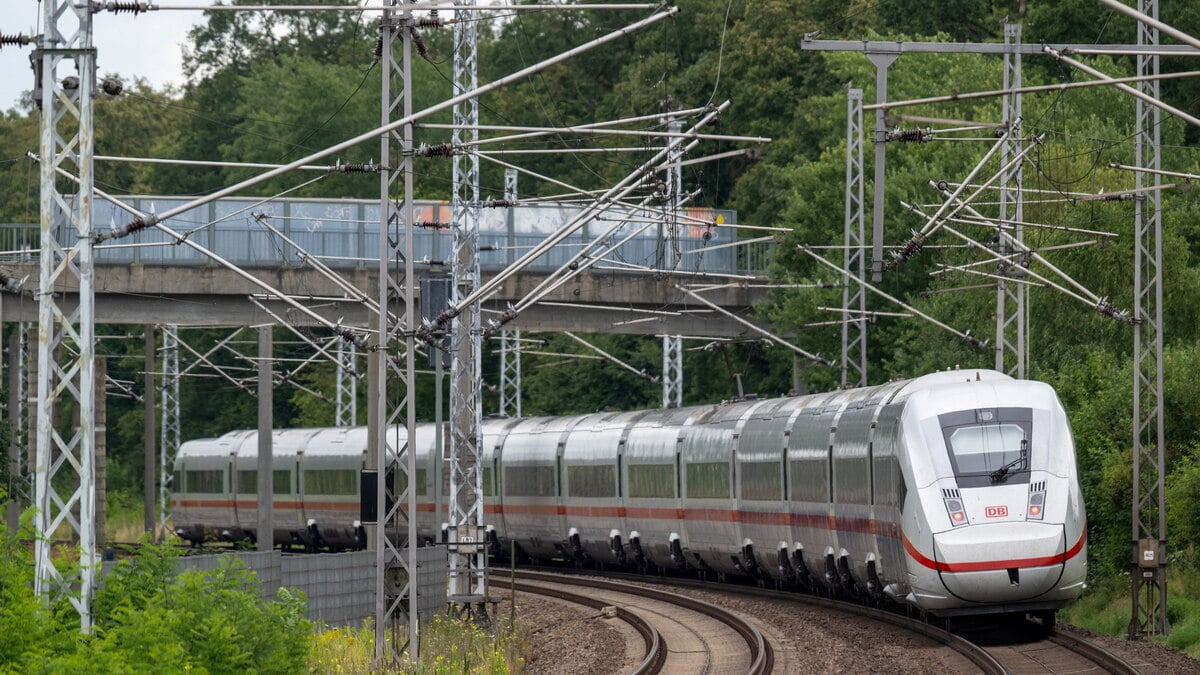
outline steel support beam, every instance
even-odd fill
[[[682,407],[683,395],[683,360],[682,337],[678,335],[663,335],[662,391],[663,395],[662,408],[677,408]]]
[[[501,330],[499,414],[505,417],[521,417],[521,400],[522,396],[521,379],[521,331]],[[514,206],[519,199],[518,186],[518,173],[516,169],[509,168],[504,171],[504,199]],[[507,210],[508,229],[512,234],[514,226],[514,209],[511,205]],[[508,255],[511,262],[514,252],[510,248]]]
[[[487,585],[486,556],[482,547],[483,525],[482,475],[479,457],[482,410],[480,382],[481,341],[482,333],[479,301],[467,305],[452,321],[451,334],[450,485],[448,547],[449,555],[449,599],[452,604],[481,613],[486,611]],[[453,249],[452,272],[454,281],[450,305],[457,306],[479,287],[479,156],[474,153],[453,155],[451,204]],[[478,53],[475,0],[463,0],[455,11],[453,84],[455,93],[477,89]],[[478,141],[479,109],[476,97],[454,104],[452,142],[455,148],[465,143],[473,147]]]
[[[181,406],[178,326],[165,324],[161,329],[163,339],[160,359],[161,375],[159,386],[159,395],[161,410],[159,433],[160,474],[159,479],[159,538],[164,538],[169,531],[168,523],[171,513],[171,495],[173,484],[175,458],[181,444]]]
[[[1008,283],[1004,278],[1026,268],[1029,262],[1018,260],[1000,263],[997,273],[996,314],[995,369],[1019,379],[1025,379],[1027,368],[1027,285],[1022,283]],[[1008,167],[1010,160],[1022,152],[1022,140],[1019,127],[1022,116],[1022,94],[1018,91],[1022,84],[1022,67],[1020,46],[1022,42],[1022,24],[1018,22],[1005,22],[1004,27],[1005,45],[1012,49],[1004,54],[1003,87],[1011,92],[1002,98],[1003,109],[1002,123],[1009,132],[1001,148],[1001,167]],[[1000,179],[1000,222],[1015,222],[1010,238],[999,235],[997,252],[1004,257],[1021,248],[1023,240],[1023,199],[1022,194],[1023,162],[1002,171]]]
[[[376,521],[372,527],[376,560],[375,655],[377,668],[396,665],[405,651],[412,662],[419,662],[419,627],[415,608],[416,582],[416,507],[414,438],[415,434],[415,286],[413,246],[413,188],[412,43],[413,15],[396,0],[387,0],[380,22],[381,104],[381,144],[380,205],[377,342],[373,347],[379,356],[374,362],[378,384],[378,396],[368,404],[375,408],[376,428],[372,429],[376,451]],[[398,317],[387,310],[394,302],[403,304]],[[393,200],[392,190],[398,183],[404,194]]]
[[[22,505],[28,503],[28,487],[25,480],[24,462],[21,461],[23,445],[18,434],[24,403],[21,378],[20,350],[23,343],[18,328],[17,332],[10,333],[7,343],[8,395],[6,410],[10,426],[10,439],[8,453],[6,524],[10,536],[16,536],[19,526],[19,517]]]
[[[92,632],[91,608],[98,565],[95,536],[95,419],[94,284],[92,227],[94,134],[92,104],[95,75],[95,51],[92,44],[91,6],[64,0],[43,1],[43,33],[33,61],[40,77],[40,241],[38,360],[34,518],[35,592],[52,604],[65,597],[79,617],[82,633]],[[64,575],[55,564],[52,542],[65,536],[78,540],[78,570]],[[79,427],[61,434],[51,423],[64,405],[79,411]],[[74,311],[64,311],[54,290],[64,287],[79,287],[79,302]],[[57,172],[61,167],[79,176],[77,184],[63,184],[75,193],[60,193]],[[59,349],[68,342],[72,349]],[[64,354],[62,363],[54,356]]]
[[[1163,409],[1162,248],[1161,190],[1154,189],[1135,202],[1134,305],[1133,443],[1131,613],[1128,635],[1131,639],[1152,635],[1165,635],[1171,632],[1167,612],[1167,580],[1165,504],[1165,438]],[[1136,105],[1136,125],[1135,166],[1148,170],[1135,172],[1135,187],[1140,190],[1145,184],[1161,187],[1161,108],[1148,104],[1139,98]],[[1137,32],[1139,48],[1158,49],[1159,29],[1139,21]],[[1159,57],[1138,55],[1137,61],[1138,76],[1154,75],[1159,73]],[[1157,101],[1161,92],[1158,80],[1137,83],[1137,90]],[[1140,12],[1158,21],[1158,0],[1139,0]]]
[[[356,346],[352,341],[338,340],[336,376],[335,418],[334,425],[340,427],[357,426],[357,383],[358,375]]]
[[[844,243],[843,266],[861,280],[866,277],[865,247],[863,90],[848,87]],[[867,334],[866,294],[862,284],[849,277],[844,277],[842,299],[841,386],[845,388],[867,386],[866,340]]]

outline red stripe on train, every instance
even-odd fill
[[[930,559],[924,555],[901,533],[902,539],[906,550],[913,559],[924,567],[940,572],[956,573],[962,572],[994,571],[1015,568],[1039,567],[1062,564],[1078,555],[1082,550],[1087,538],[1087,530],[1085,525],[1077,542],[1066,553],[1049,556],[1031,558],[955,563],[942,562]]]

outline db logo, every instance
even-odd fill
[[[985,509],[985,516],[988,518],[1008,517],[1008,510],[1007,506],[987,506]]]

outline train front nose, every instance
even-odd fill
[[[949,593],[965,601],[984,603],[1007,603],[1033,600],[1053,590],[1061,579],[1068,554],[1065,530],[1062,524],[1025,523],[982,524],[948,531],[933,535],[935,562],[941,582]]]

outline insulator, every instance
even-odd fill
[[[517,202],[513,200],[500,200],[495,199],[491,200],[486,200],[479,205],[484,208],[504,208],[516,206]]]
[[[893,259],[888,267],[893,268],[900,263],[905,261],[919,253],[922,250],[925,239],[924,235],[918,232],[914,232],[912,238],[899,249],[892,251],[891,255]]]
[[[107,231],[99,231],[93,235],[93,239],[94,243],[98,244],[108,240],[122,238],[136,232],[144,229],[158,222],[157,216],[151,214],[144,217],[138,217],[120,229],[114,229]]]
[[[427,60],[430,60],[428,54],[428,49],[421,38],[415,27],[410,29],[410,32],[414,45],[417,49],[418,55]]]
[[[923,143],[932,140],[934,131],[930,128],[920,129],[922,128],[904,129],[897,127],[887,133],[886,140],[904,143]]]
[[[415,156],[428,157],[448,157],[455,154],[455,149],[453,145],[449,143],[442,143],[433,145],[429,145],[422,143],[414,153]]]
[[[380,169],[379,165],[372,163],[362,163],[360,164],[340,164],[332,168],[331,171],[346,173],[378,173]]]
[[[124,86],[122,81],[118,79],[109,77],[103,80],[101,87],[102,91],[107,95],[115,97],[120,95],[123,91]]]
[[[419,28],[439,28],[443,26],[443,22],[435,15],[436,10],[432,10],[430,17],[417,20],[415,26]]]
[[[148,3],[140,2],[106,2],[104,3],[96,2],[91,4],[93,13],[105,10],[114,13],[131,13],[135,15],[147,11],[151,8]]]
[[[449,224],[432,221],[418,220],[413,223],[414,227],[425,229],[449,229]]]
[[[7,46],[26,46],[31,42],[31,38],[27,36],[19,34],[15,35],[8,35],[0,34],[0,48]]]
[[[375,47],[373,51],[373,54],[376,59],[382,58],[383,46],[383,38],[381,34],[377,38]]]
[[[80,85],[79,77],[71,75],[64,78],[61,83],[62,89],[70,91],[77,90]]]

